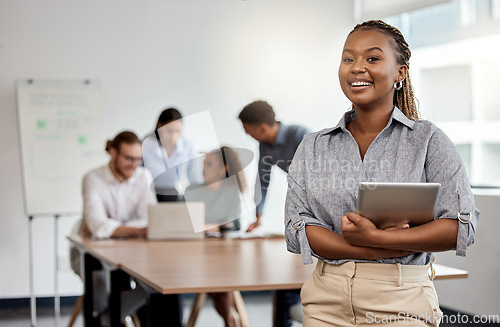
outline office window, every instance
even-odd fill
[[[476,49],[488,48],[490,44],[500,44],[500,36],[473,41],[469,40],[451,45],[434,46],[414,51],[415,59],[412,63],[411,75],[422,118],[430,120],[443,130],[455,144],[464,162],[471,184],[475,186],[500,186],[500,128],[500,101],[498,95],[498,89],[495,85],[496,76],[500,76],[500,64],[494,64],[496,51],[483,51],[479,56]]]
[[[421,118],[430,120],[443,130],[455,144],[467,171],[472,186],[491,186],[500,187],[500,100],[498,84],[500,73],[500,62],[497,57],[500,52],[500,0],[455,0],[386,18],[385,20],[401,29],[412,50],[412,57],[410,63],[410,72],[415,93],[420,105]]]
[[[470,144],[456,144],[457,149],[464,163],[467,173],[468,177],[472,176],[472,145]]]
[[[460,23],[465,26],[470,25],[474,25],[476,21],[476,1],[474,0],[460,0],[459,4],[460,14]]]
[[[483,144],[482,148],[483,152],[483,157],[481,163],[481,169],[483,184],[487,186],[496,185],[500,185],[500,171],[499,167],[500,159],[500,142],[495,144]]]
[[[500,20],[500,0],[492,0],[491,2],[491,6],[492,18],[498,20]]]
[[[409,44],[414,48],[440,44],[457,40],[500,33],[500,0],[453,0],[420,9],[383,18],[383,20],[400,28]]]
[[[433,122],[471,121],[471,100],[470,67],[467,65],[458,65],[456,66],[441,67],[429,69],[423,69],[421,72],[421,81],[420,85],[421,91],[420,103],[423,111]]]
[[[500,72],[500,62],[496,59],[490,59],[492,58],[483,60],[480,68],[483,81],[479,96],[481,98],[484,117],[487,120],[500,120],[500,96],[498,96],[499,89],[498,82],[498,76],[494,76]]]

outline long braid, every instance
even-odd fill
[[[398,64],[407,66],[409,71],[409,60],[411,56],[411,52],[408,45],[401,32],[396,28],[380,20],[370,20],[363,23],[356,25],[349,35],[360,29],[376,29],[384,33],[392,38],[394,42],[393,43],[397,56],[397,60]],[[403,86],[400,90],[395,90],[393,104],[397,106],[409,119],[416,121],[420,119],[417,105],[411,83],[409,73],[402,82]]]

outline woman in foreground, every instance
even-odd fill
[[[468,182],[464,166],[455,147],[445,134],[432,123],[419,119],[408,72],[411,52],[400,30],[381,21],[369,21],[356,26],[345,41],[339,71],[340,84],[345,95],[352,102],[352,110],[347,112],[335,127],[306,135],[291,164],[288,179],[289,184],[285,213],[285,234],[289,251],[301,254],[305,264],[312,263],[312,255],[319,259],[316,269],[303,286],[301,296],[304,307],[304,327],[341,326],[438,326],[442,315],[432,280],[427,275],[435,252],[456,249],[457,255],[465,255],[466,247],[473,243],[479,211],[474,207],[474,198]],[[419,226],[400,225],[383,230],[378,228],[367,218],[356,214],[357,189],[360,182],[427,182],[440,183],[441,187],[434,220]]]

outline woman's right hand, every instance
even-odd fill
[[[414,253],[415,252],[404,250],[396,250],[390,249],[351,245],[343,236],[331,230],[319,226],[307,225],[306,228],[306,233],[312,250],[318,255],[324,258],[333,259],[370,259],[375,260],[385,258],[403,257]]]
[[[368,254],[373,257],[370,259],[379,259],[388,258],[403,257],[414,253],[416,252],[405,250],[399,250],[379,248],[368,248]],[[410,225],[408,223],[404,223],[395,226],[384,228],[384,230],[389,231],[396,231],[410,228]]]

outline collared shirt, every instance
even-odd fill
[[[301,126],[293,125],[286,125],[280,122],[279,130],[274,143],[261,142],[259,145],[259,152],[260,152],[258,168],[258,174],[255,192],[256,196],[255,197],[257,205],[256,212],[261,213],[264,206],[270,179],[271,169],[273,165],[276,165],[287,173],[293,157],[298,146],[305,135],[311,131]]]
[[[177,183],[181,183],[183,190],[190,183],[200,184],[203,183],[202,171],[200,162],[199,155],[192,143],[183,137],[180,137],[177,141],[176,147],[169,157],[162,147],[161,148],[154,133],[147,136],[144,140],[142,145],[143,149],[143,155],[144,165],[153,175],[155,185],[157,189],[172,189],[178,187]]]
[[[421,120],[415,122],[408,119],[399,109],[395,108],[388,123],[371,144],[362,161],[356,140],[347,129],[347,124],[355,118],[355,111],[348,111],[335,127],[306,135],[298,149],[289,170],[288,179],[288,189],[285,210],[285,236],[289,251],[302,254],[303,263],[312,263],[311,254],[328,263],[337,265],[349,261],[364,262],[397,263],[409,265],[419,265],[428,264],[432,259],[434,253],[417,253],[399,258],[388,258],[377,260],[333,260],[322,258],[313,252],[310,248],[305,231],[305,225],[317,225],[341,234],[341,217],[349,212],[356,212],[357,192],[359,182],[429,182],[440,183],[441,187],[435,213],[435,219],[445,218],[460,219],[457,238],[457,254],[464,256],[466,247],[473,243],[479,212],[474,204],[474,199],[461,158],[452,142],[442,131],[429,121]]]
[[[148,205],[156,203],[156,198],[154,194],[150,189],[149,185],[152,181],[151,174],[143,167],[138,167],[132,176],[125,181],[120,183],[114,176],[110,169],[109,164],[91,171],[84,176],[82,185],[83,201],[83,218],[85,223],[94,237],[101,238],[107,238],[111,236],[117,227],[123,225],[135,227],[146,227],[148,223],[148,216],[147,209]]]

